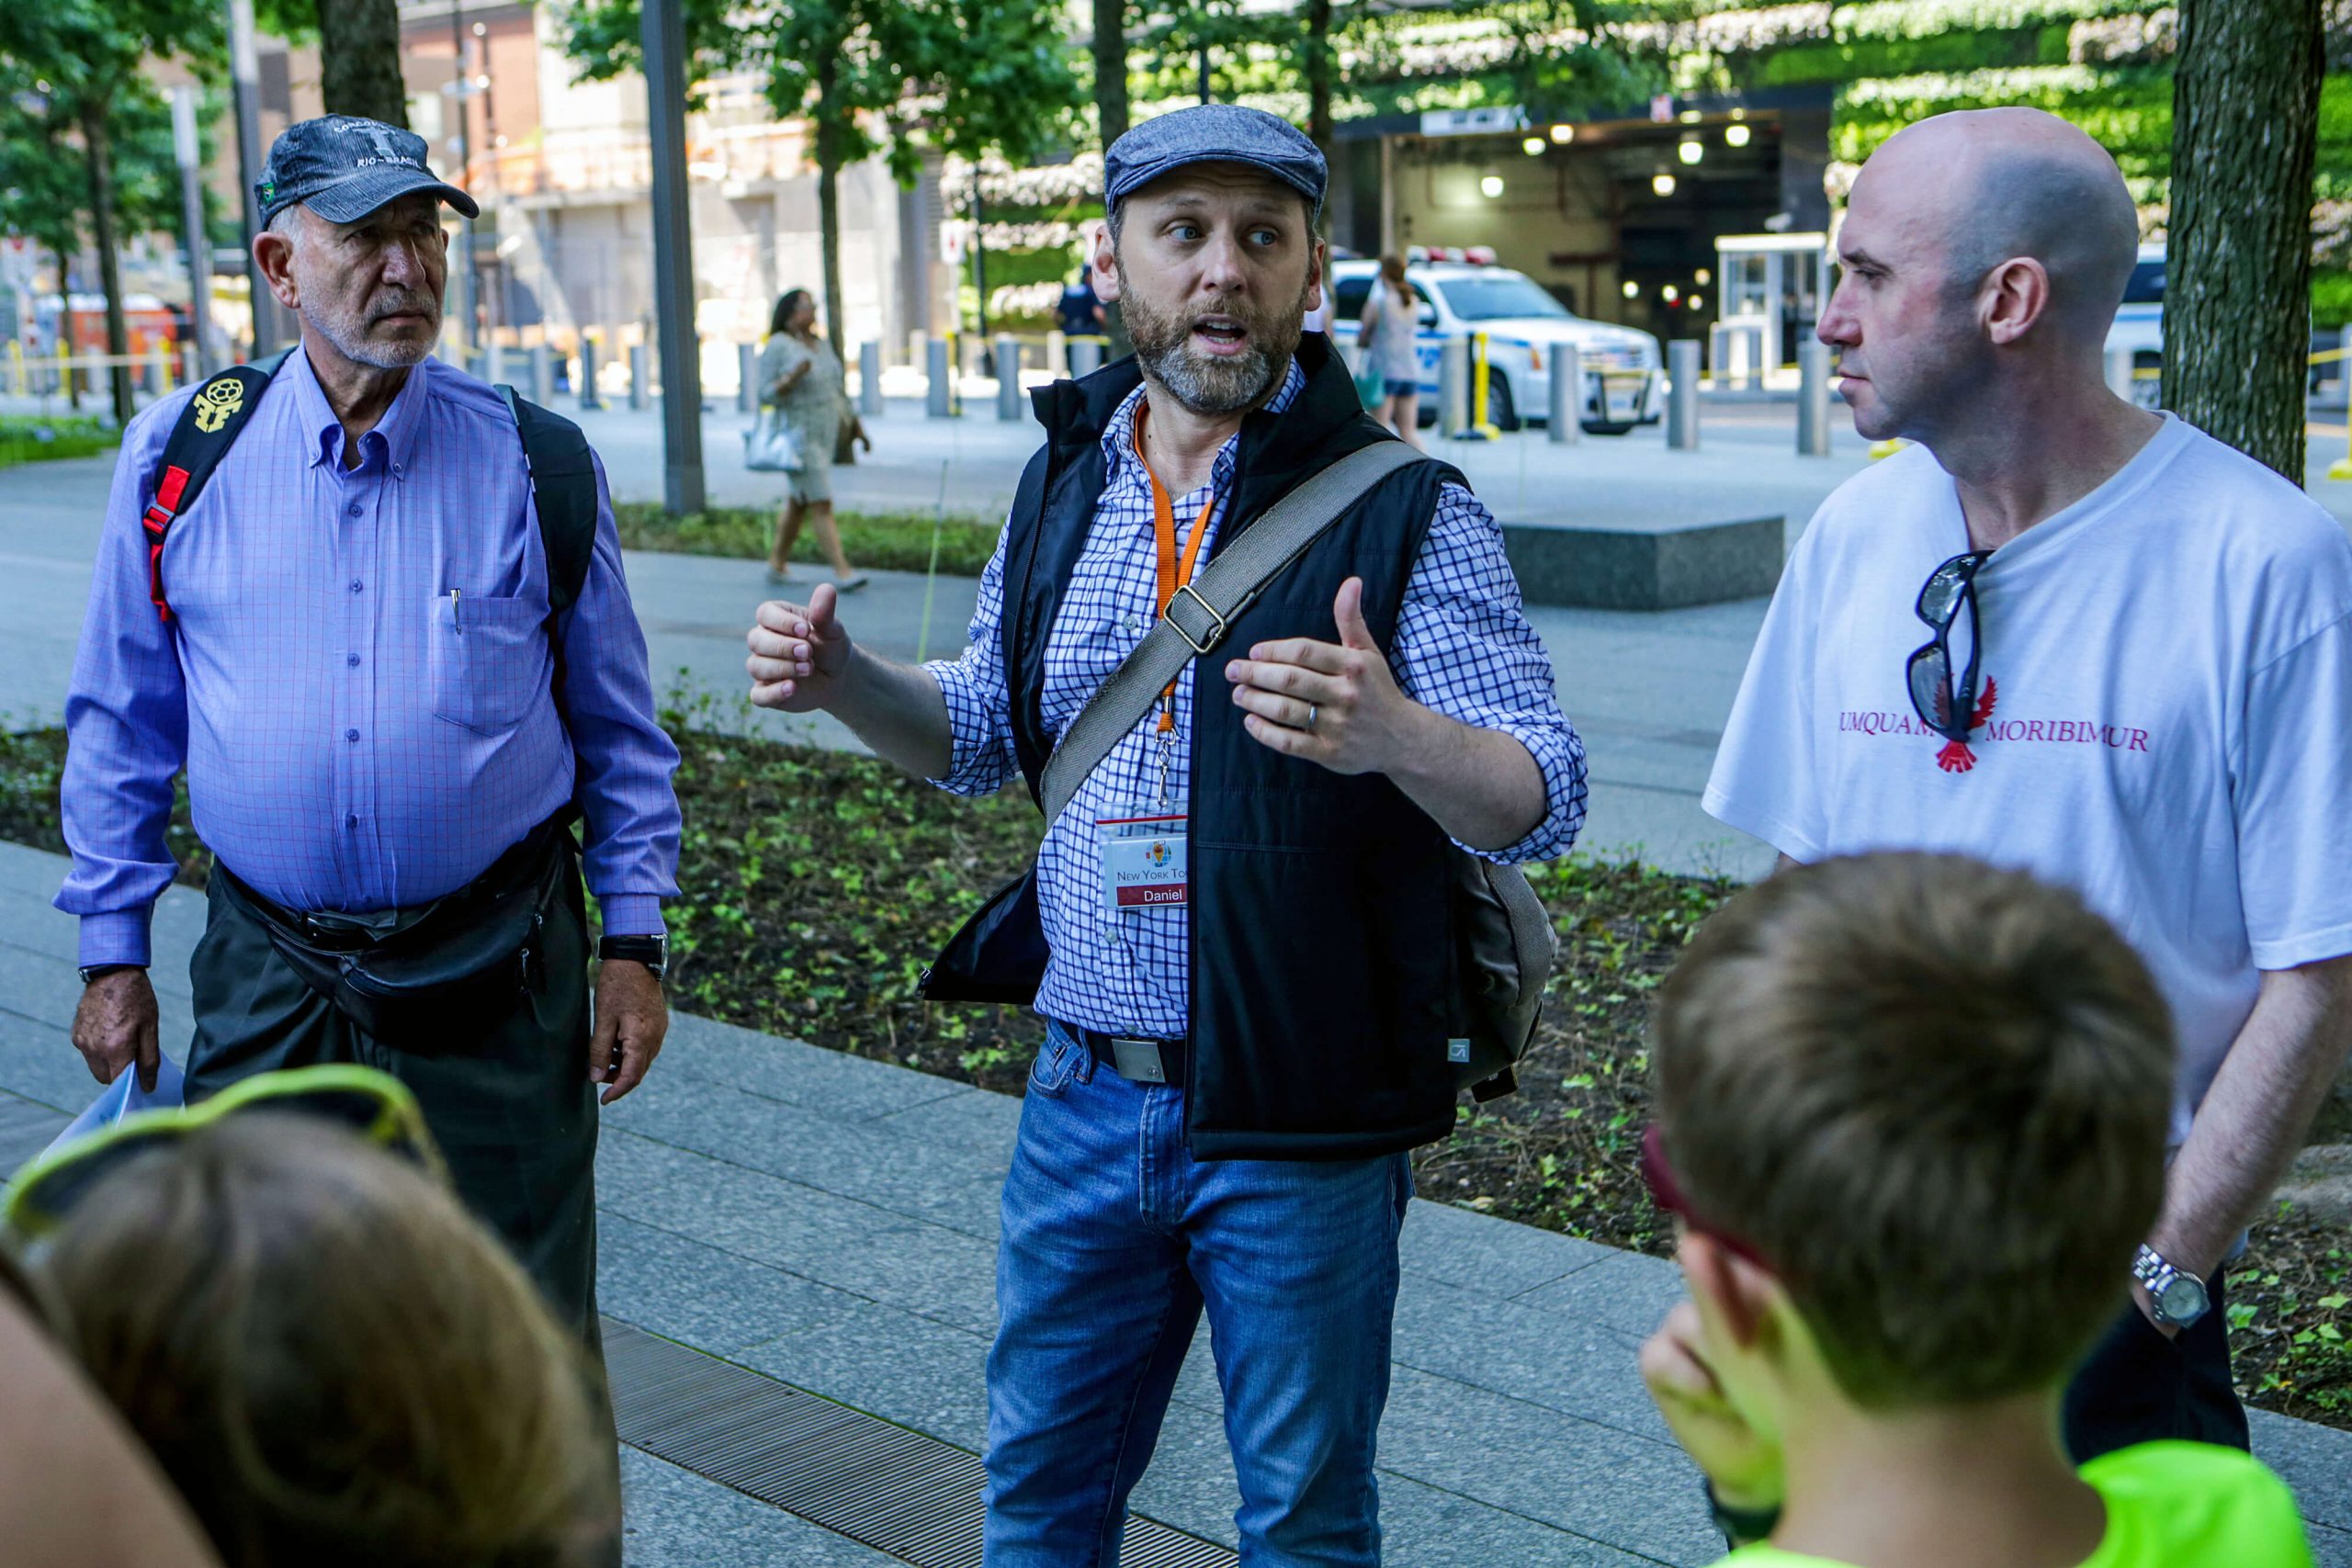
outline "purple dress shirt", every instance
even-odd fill
[[[264,391],[235,446],[169,533],[163,563],[171,624],[151,604],[142,511],[153,495],[163,446],[191,389],[161,400],[130,423],[118,464],[68,701],[62,820],[74,862],[56,906],[79,917],[82,964],[148,963],[151,908],[176,870],[164,840],[175,774],[186,766],[195,831],[236,874],[266,897],[298,911],[373,912],[416,907],[464,886],[575,794],[585,816],[584,875],[612,934],[661,931],[660,899],[673,895],[682,818],[670,781],[679,755],[656,721],[646,647],[630,604],[601,462],[594,552],[579,601],[558,626],[564,641],[569,736],[552,696],[546,563],[517,430],[494,389],[436,359],[417,366],[346,470],[343,431],[304,353],[293,354]]]

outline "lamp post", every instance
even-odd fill
[[[673,514],[703,511],[706,496],[701,439],[698,345],[694,316],[691,235],[684,137],[685,45],[681,0],[644,0],[641,37],[648,89],[657,318],[665,460],[665,507]]]

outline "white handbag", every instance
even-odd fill
[[[777,411],[768,410],[758,422],[742,431],[745,467],[750,470],[763,472],[797,472],[802,468],[803,457],[790,429]]]

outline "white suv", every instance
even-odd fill
[[[1666,398],[1661,351],[1656,337],[1638,330],[1577,317],[1527,275],[1498,266],[1460,263],[1409,263],[1406,275],[1422,297],[1417,342],[1424,423],[1435,418],[1442,344],[1448,339],[1484,332],[1488,336],[1488,420],[1505,432],[1548,419],[1551,369],[1561,345],[1577,347],[1587,385],[1581,400],[1583,429],[1597,434],[1623,434],[1636,423],[1655,423],[1663,417]],[[1361,313],[1378,270],[1374,260],[1354,259],[1331,262],[1332,338],[1352,350]]]

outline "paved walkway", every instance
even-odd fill
[[[984,1438],[983,1357],[995,1318],[991,1274],[997,1198],[1019,1111],[1017,1100],[684,1016],[646,1086],[606,1114],[599,1170],[603,1305],[610,1315],[971,1450]],[[1668,1264],[1426,1201],[1415,1201],[1406,1227],[1394,1388],[1379,1450],[1389,1561],[1402,1568],[1611,1568],[1711,1562],[1720,1552],[1699,1502],[1696,1478],[1639,1389],[1634,1349],[1678,1292]],[[63,860],[0,844],[0,1169],[37,1151],[96,1090],[65,1035],[76,995],[73,922],[49,908]],[[892,1560],[633,1450],[626,1460],[631,1568],[883,1566]],[[1204,1336],[1182,1374],[1156,1461],[1133,1500],[1136,1512],[1229,1546],[1236,1495]],[[2352,1568],[2352,1435],[2258,1416],[2257,1447],[2300,1492],[2324,1564]],[[200,897],[175,889],[159,907],[154,933],[164,1036],[175,1053],[191,1028],[184,966],[204,917]]]

